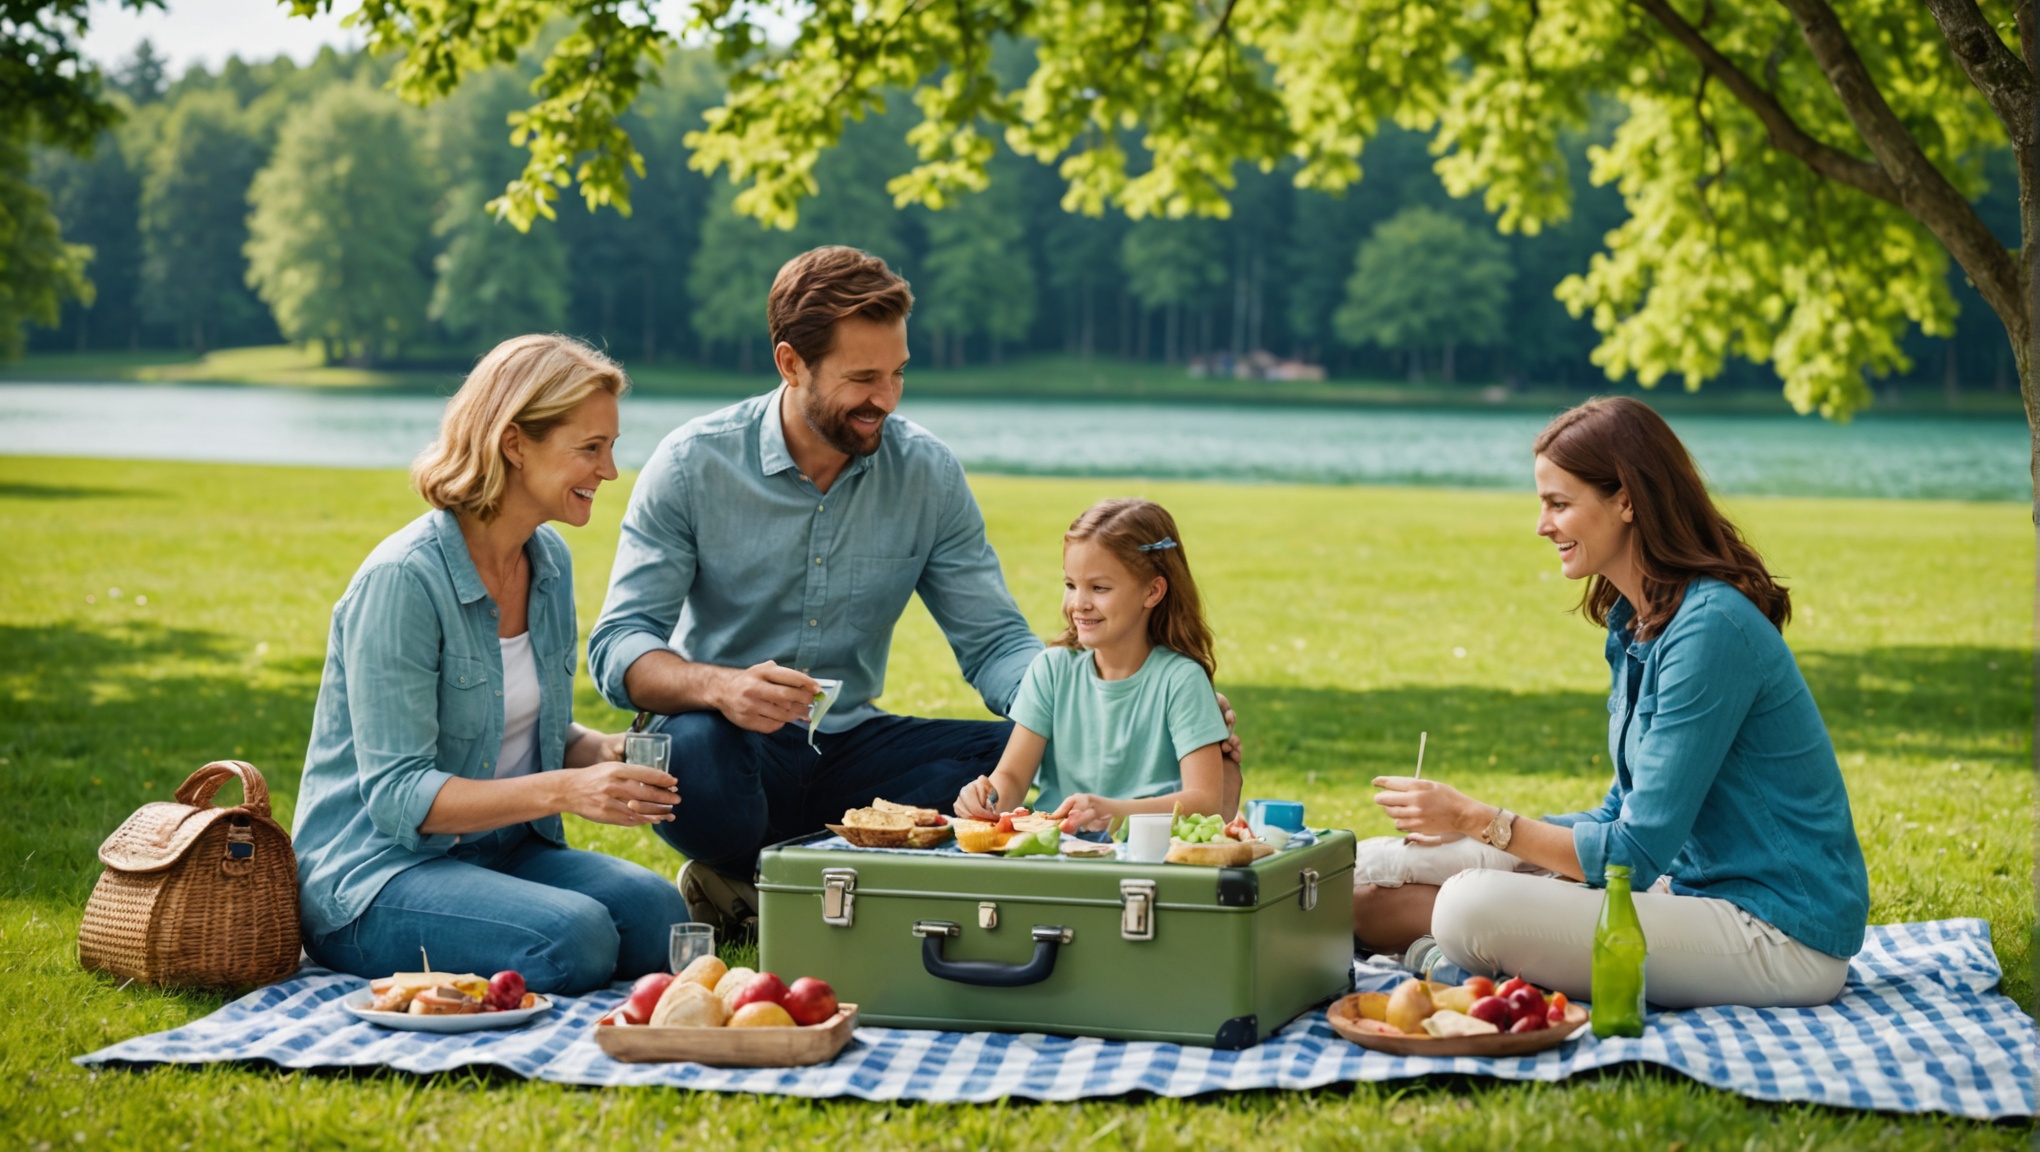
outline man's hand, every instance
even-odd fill
[[[820,689],[813,679],[795,669],[785,668],[769,660],[742,670],[728,669],[715,706],[723,716],[738,727],[763,734],[775,732],[789,722],[805,719]]]
[[[657,769],[605,760],[592,766],[547,774],[561,791],[558,797],[559,808],[594,822],[630,827],[672,821],[672,808],[680,802],[674,777]]]
[[[1221,744],[1221,755],[1228,766],[1236,771],[1242,767],[1241,755],[1242,743],[1236,731],[1236,715],[1226,696],[1222,693],[1214,693],[1229,735]]]

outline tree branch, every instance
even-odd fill
[[[1657,21],[1765,125],[1773,145],[1801,160],[1819,174],[1896,205],[1900,204],[1899,191],[1888,174],[1879,166],[1816,139],[1799,126],[1771,94],[1712,45],[1706,38],[1665,0],[1631,0],[1637,6]]]
[[[1885,100],[1827,0],[1779,0],[1795,18],[1810,49],[1858,133],[1897,190],[1896,202],[1925,226],[1945,246],[2003,322],[2016,343],[2023,344],[2032,330],[2018,264],[1947,177],[1931,162]]]
[[[2035,93],[2032,73],[2024,61],[2002,42],[1993,26],[1981,15],[1975,0],[1924,0],[1924,4],[1943,32],[1954,55],[1974,85],[1983,94],[2017,147],[2030,147],[2033,142]]]

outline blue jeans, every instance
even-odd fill
[[[672,735],[671,771],[678,779],[681,798],[674,821],[654,825],[658,834],[685,855],[727,875],[751,877],[762,847],[821,830],[825,823],[839,822],[845,809],[867,806],[876,798],[950,811],[962,786],[994,769],[1011,733],[1011,721],[938,720],[881,715],[844,732],[816,734],[817,751],[808,747],[806,726],[791,723],[768,735],[741,729],[713,710],[662,717],[653,728]]]
[[[519,971],[532,991],[575,995],[666,967],[669,927],[690,917],[672,881],[633,863],[600,853],[560,847],[534,834],[521,824],[465,839],[446,856],[409,868],[392,878],[356,920],[329,934],[306,940],[306,950],[321,966],[369,978],[422,969],[421,946],[429,953],[432,970],[488,976],[505,968]]]

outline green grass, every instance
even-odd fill
[[[910,372],[914,397],[1140,400],[1223,404],[1256,403],[1334,407],[1405,406],[1509,409],[1548,412],[1574,404],[1592,392],[1646,395],[1661,411],[1783,415],[1792,411],[1777,390],[1712,388],[1690,393],[1670,385],[1644,391],[1632,382],[1603,383],[1595,390],[1536,384],[1501,397],[1490,392],[1487,380],[1450,385],[1389,380],[1335,380],[1327,382],[1279,382],[1194,379],[1180,366],[1124,362],[1108,354],[1086,360],[1074,356],[1030,355],[996,365],[982,364],[959,368],[913,367]],[[457,387],[471,358],[449,351],[432,356],[433,365],[370,369],[324,365],[309,346],[274,345],[217,350],[199,358],[169,350],[127,353],[42,353],[0,367],[0,381],[115,381],[226,384],[445,394]],[[685,360],[626,364],[640,393],[668,396],[742,397],[764,390],[774,382],[768,365],[750,374]],[[1952,401],[1936,389],[1914,388],[1877,399],[1873,412],[1931,412],[2002,416],[2022,414],[2018,394],[1969,390]]]
[[[73,941],[101,839],[141,802],[163,798],[200,762],[232,754],[265,768],[287,824],[333,602],[370,546],[420,510],[399,473],[0,458],[0,772],[16,815],[0,823],[0,1145],[11,1147],[559,1147],[957,1147],[1225,1148],[1255,1145],[1418,1148],[2015,1147],[2030,1128],[1759,1104],[1638,1066],[1547,1087],[1468,1078],[1076,1105],[892,1106],[644,1090],[577,1090],[486,1075],[317,1074],[235,1067],[86,1073],[68,1057],[211,1012],[219,996],[120,987],[77,968]],[[1431,732],[1426,772],[1521,811],[1561,811],[1595,802],[1606,784],[1605,671],[1598,633],[1566,613],[1571,601],[1521,495],[1399,489],[1243,487],[978,477],[974,481],[1008,577],[1032,623],[1046,630],[1057,611],[1060,528],[1093,498],[1137,491],[1177,513],[1220,638],[1219,682],[1239,706],[1251,794],[1303,798],[1315,821],[1382,834],[1365,780],[1412,761],[1419,729]],[[2010,996],[2032,1011],[2032,531],[2020,504],[1740,500],[1729,506],[1794,587],[1798,616],[1788,633],[1835,736],[1871,872],[1873,921],[1980,915],[1991,921]],[[933,625],[916,605],[898,632],[886,705],[925,716],[983,715]],[[624,493],[610,489],[591,528],[570,532],[583,628],[599,609]],[[574,841],[669,870],[675,859],[649,835],[570,822]],[[616,725],[583,677],[580,718]]]

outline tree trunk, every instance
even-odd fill
[[[1081,289],[1081,320],[1082,332],[1080,349],[1082,358],[1087,364],[1093,357],[1095,341],[1095,319],[1093,305],[1092,286],[1087,278]]]

